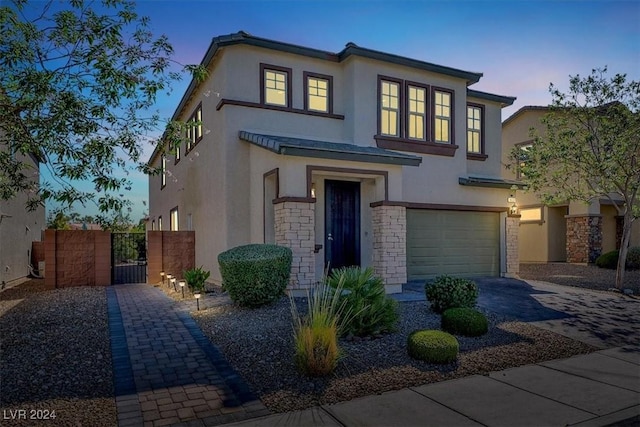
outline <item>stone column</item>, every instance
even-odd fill
[[[519,272],[519,243],[518,239],[521,216],[509,214],[505,221],[505,255],[506,261],[505,266],[506,270],[503,274],[504,277],[513,278],[518,278]]]
[[[315,258],[314,253],[315,231],[315,217],[314,204],[315,200],[286,198],[274,199],[275,235],[275,241],[277,245],[289,247],[293,252],[290,282],[288,287],[289,291],[309,289],[315,283]]]
[[[402,292],[402,286],[407,280],[406,257],[406,207],[400,206],[377,205],[372,208],[373,242],[373,264],[374,272],[384,280],[386,293],[397,293]]]
[[[567,237],[566,242],[567,262],[572,263],[593,263],[602,253],[602,215],[566,215],[566,229]]]

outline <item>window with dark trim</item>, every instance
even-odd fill
[[[303,72],[304,86],[304,110],[331,114],[333,110],[333,91],[332,93],[333,80],[332,76],[313,73],[305,71]]]
[[[427,101],[428,87],[411,83],[407,83],[407,137],[411,139],[419,140],[423,141],[427,139]]]
[[[273,105],[285,107],[292,107],[292,85],[291,78],[292,70],[288,68],[260,63],[261,81],[260,100],[261,104],[269,105]]]
[[[433,141],[437,143],[452,143],[453,139],[453,132],[452,128],[453,118],[453,95],[451,91],[435,88],[433,92],[433,97],[434,115],[433,119],[434,123],[434,130]]]
[[[202,104],[200,103],[187,121],[186,136],[187,142],[186,140],[185,154],[192,150],[195,145],[201,140],[203,135],[202,116]]]
[[[458,147],[455,143],[454,126],[455,121],[454,112],[454,91],[449,89],[433,87],[419,83],[378,75],[378,126],[377,133],[374,137],[378,147],[395,150],[450,156],[454,156]]]
[[[487,157],[485,153],[484,120],[484,106],[480,104],[468,103],[467,106],[467,158],[475,160],[485,160]]]
[[[162,153],[161,160],[161,168],[160,172],[161,182],[161,189],[165,187],[166,185],[166,155]]]
[[[170,212],[170,231],[178,231],[179,229],[178,207],[174,207]]]
[[[516,144],[516,148],[518,149],[517,170],[517,179],[519,180],[525,177],[525,175],[522,170],[525,165],[529,159],[530,155],[529,156],[529,151],[533,146],[533,141],[527,141],[522,143]]]
[[[151,226],[151,230],[154,231],[156,230],[156,221],[154,220],[152,220]]]
[[[158,219],[158,230],[161,231],[162,231],[162,216],[159,216]]]

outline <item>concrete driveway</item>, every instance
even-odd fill
[[[475,278],[479,288],[478,307],[513,318],[601,348],[607,348],[632,345],[640,347],[640,298],[609,292],[595,291],[532,280],[525,281],[505,278]],[[405,296],[397,299],[404,300],[415,300],[424,295],[424,284],[420,282],[411,282],[405,286]]]

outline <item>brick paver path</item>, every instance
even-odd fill
[[[150,285],[138,284],[108,286],[107,291],[118,422],[120,427],[135,426],[157,426],[172,425],[205,426],[217,425],[269,414],[268,410],[251,392],[240,376],[232,369],[218,350],[207,339],[187,312],[177,309],[175,303],[160,290]]]

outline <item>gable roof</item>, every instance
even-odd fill
[[[529,111],[541,111],[545,112],[550,110],[551,106],[523,106],[518,110],[506,119],[503,121],[502,125],[503,127],[521,115]]]
[[[239,131],[239,138],[278,154],[284,155],[356,161],[373,163],[418,166],[423,161],[420,157],[369,146],[360,146],[348,143],[340,143],[279,136],[258,134],[246,131]]]

